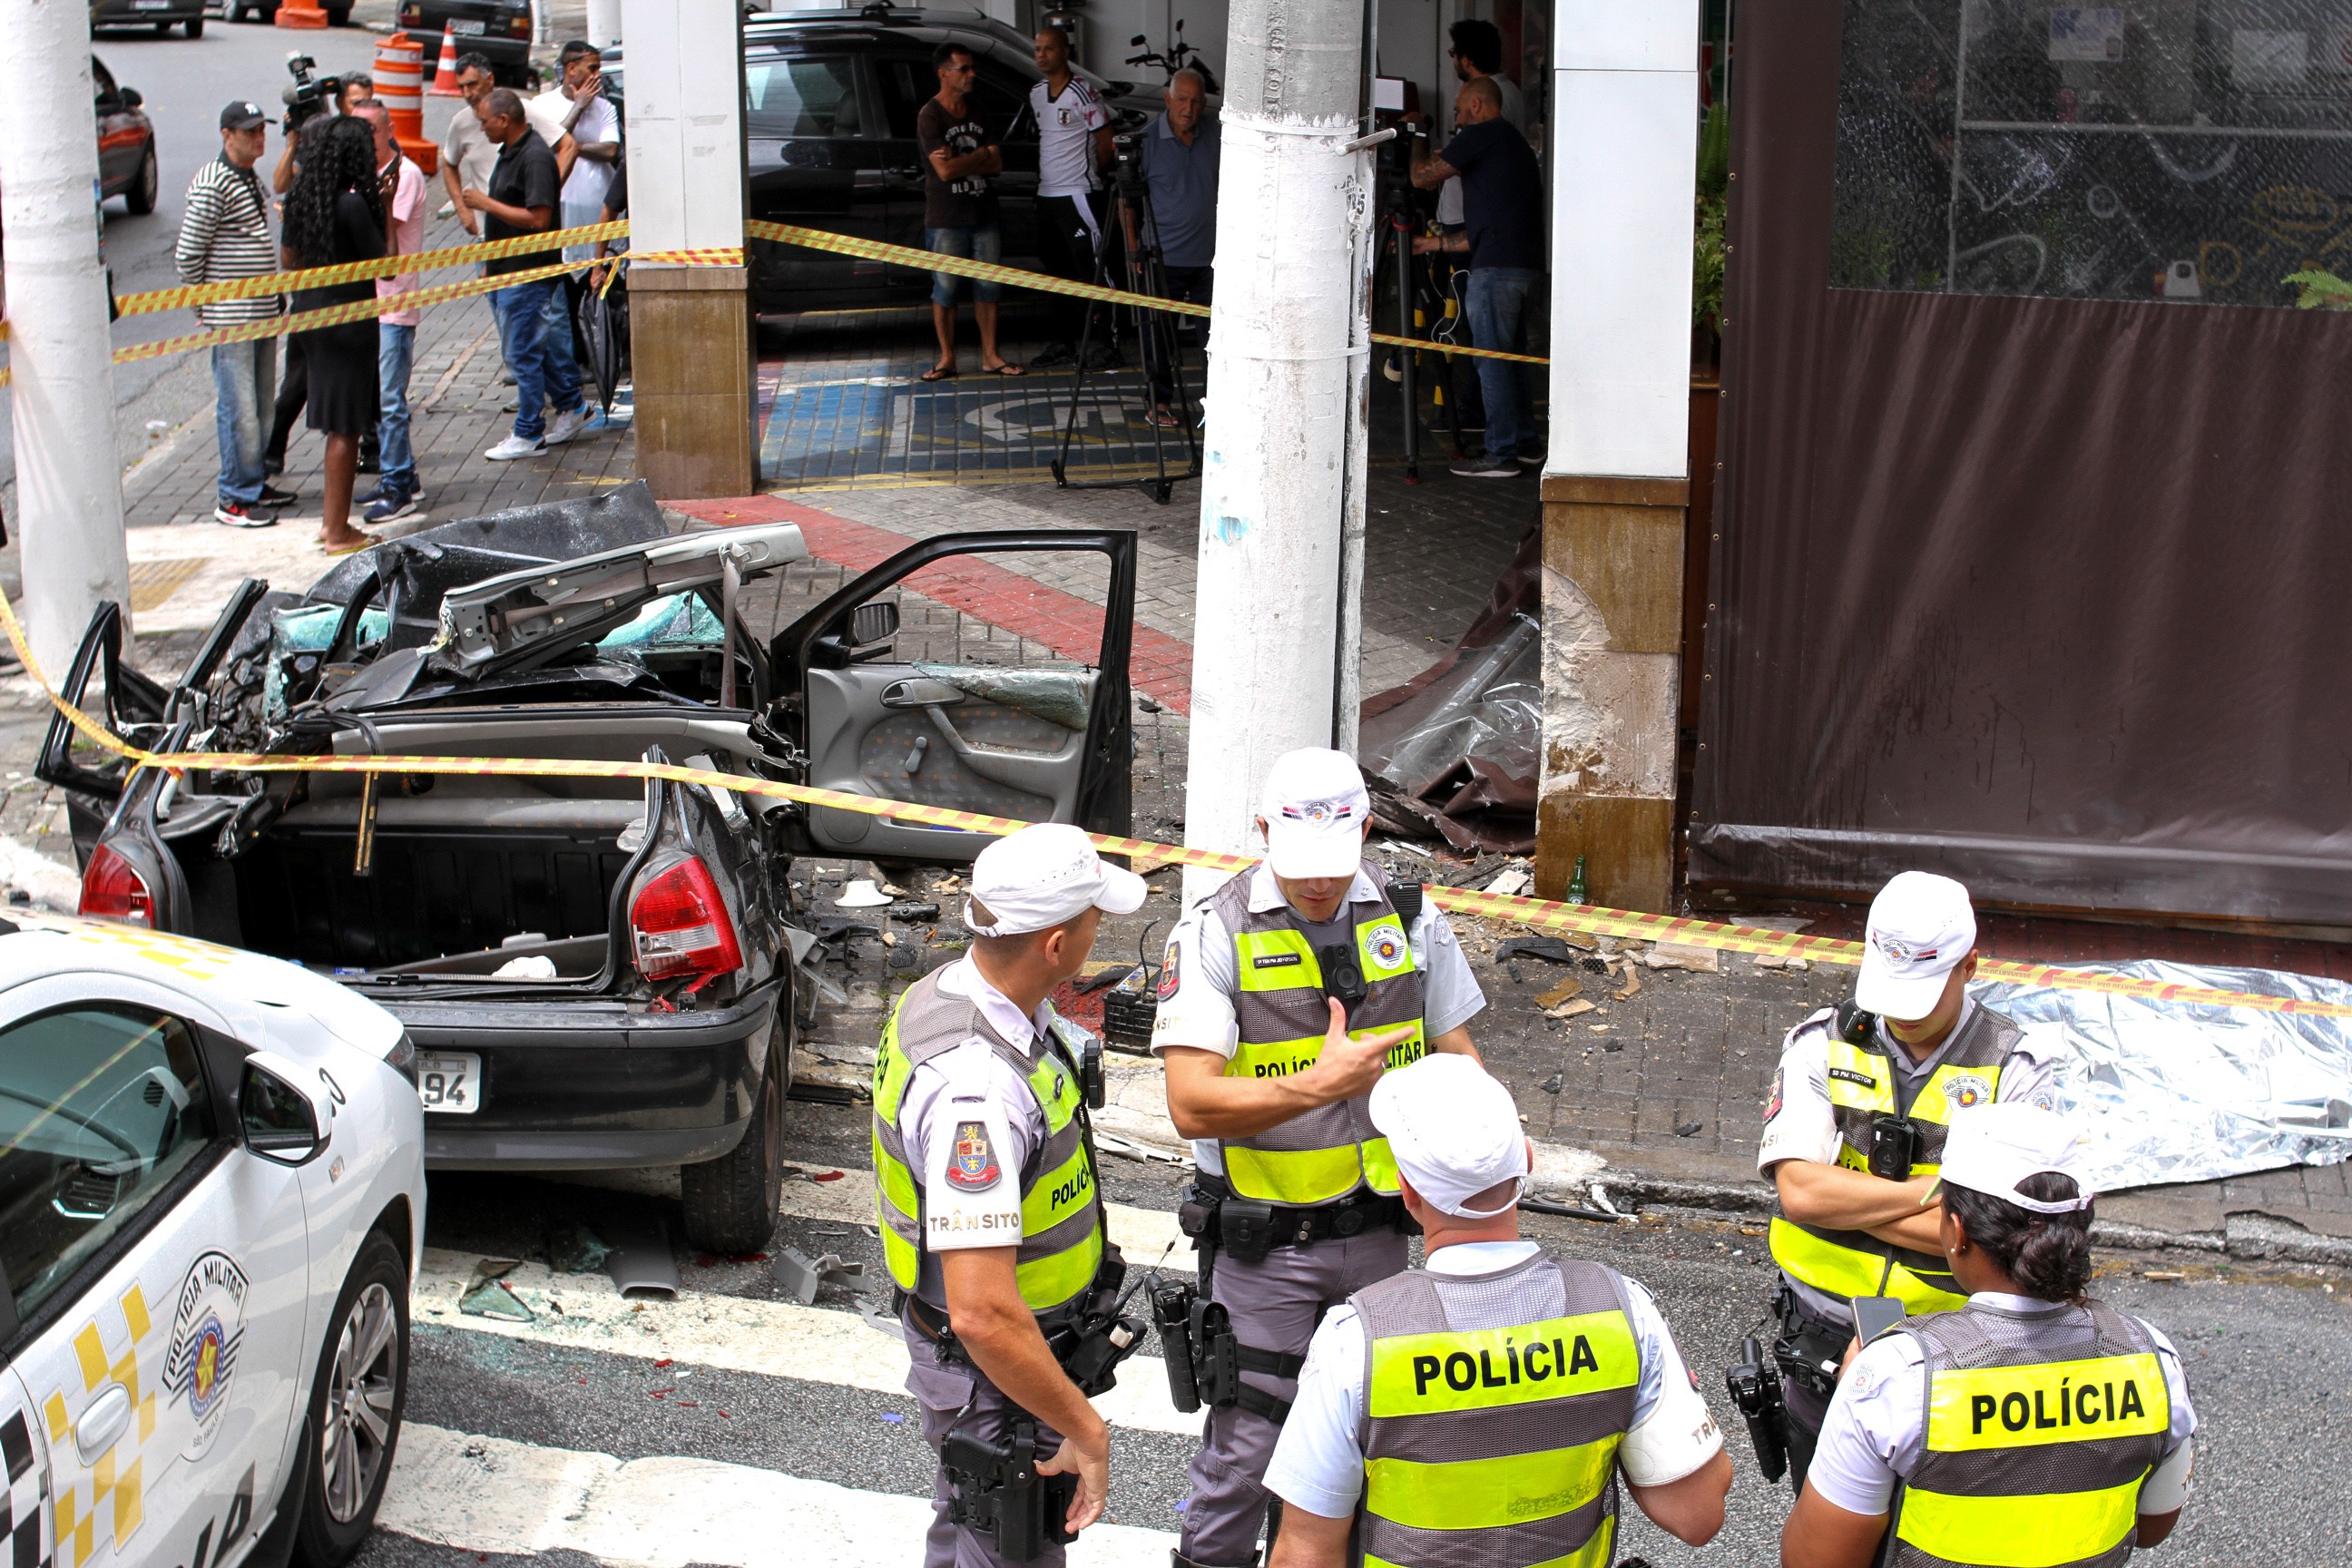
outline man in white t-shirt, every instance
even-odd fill
[[[600,51],[583,39],[565,42],[560,53],[558,85],[525,101],[531,126],[555,153],[562,183],[557,226],[568,229],[596,224],[621,151],[619,116],[602,90]],[[546,315],[551,342],[578,352],[572,319],[581,287],[578,274],[562,277],[563,289],[550,290]],[[593,242],[563,247],[562,259],[585,264],[595,258]]]
[[[1078,282],[1093,282],[1103,234],[1100,210],[1101,174],[1113,155],[1109,112],[1089,83],[1072,70],[1070,39],[1063,28],[1046,26],[1034,35],[1034,59],[1045,76],[1032,88],[1027,103],[1040,132],[1036,213],[1041,268],[1049,275]],[[1073,363],[1087,323],[1089,302],[1071,296],[1050,296],[1054,317],[1046,347],[1029,362],[1033,368]],[[1109,328],[1108,313],[1096,307],[1094,359],[1102,363],[1116,363],[1116,343],[1103,336]]]
[[[1286,1505],[1269,1568],[1344,1568],[1352,1556],[1402,1564],[1612,1562],[1620,1475],[1645,1516],[1686,1544],[1704,1545],[1720,1530],[1732,1472],[1722,1436],[1654,1298],[1639,1285],[1598,1262],[1556,1259],[1519,1235],[1518,1207],[1533,1160],[1510,1093],[1468,1057],[1438,1054],[1387,1074],[1370,1095],[1370,1116],[1393,1152],[1404,1205],[1424,1234],[1425,1265],[1358,1289],[1317,1327],[1265,1483]]]

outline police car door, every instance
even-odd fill
[[[770,652],[803,781],[825,789],[1027,821],[1060,821],[1121,837],[1130,833],[1133,733],[1129,679],[1135,575],[1135,534],[1129,531],[943,534],[910,546],[826,597],[776,636]],[[940,864],[971,859],[992,836],[932,823],[817,805],[808,812],[804,850]]]
[[[174,991],[108,973],[52,975],[0,992],[0,1247],[18,1326],[5,1349],[46,1439],[57,1568],[133,1563],[208,1568],[250,1540],[283,1488],[310,1352],[308,1243],[296,1172],[246,1151],[236,1135],[238,1049],[210,1009]]]
[[[12,1565],[38,1565],[53,1562],[51,1510],[48,1506],[47,1467],[37,1418],[22,1385],[12,1373],[0,1369],[0,1476],[5,1476],[5,1493],[0,1493],[0,1554]],[[0,1330],[10,1322],[13,1307],[5,1289],[0,1289]]]

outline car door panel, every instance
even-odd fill
[[[6,1484],[5,1511],[0,1511],[0,1551],[12,1565],[47,1564],[54,1561],[53,1522],[48,1487],[47,1446],[40,1419],[22,1383],[8,1370],[0,1367],[0,1475]]]
[[[110,1205],[138,1205],[111,1240],[84,1259],[60,1258],[73,1268],[35,1309],[27,1337],[10,1355],[47,1442],[57,1568],[155,1561],[193,1565],[241,1549],[283,1480],[316,1325],[309,1323],[309,1247],[297,1173],[235,1148],[233,1089],[212,1070],[199,1075],[209,1131],[200,1157],[158,1185],[105,1188],[100,1164],[51,1152],[59,1169],[47,1206],[54,1214],[110,1218]],[[49,975],[0,995],[0,1072],[15,1074],[36,1047],[68,1060],[93,1019],[153,1019],[167,1047],[134,1040],[106,1070],[119,1074],[159,1051],[184,1089],[180,1052],[205,1053],[203,1030],[221,1038],[221,1020],[185,996],[118,974]],[[152,1067],[117,1088],[92,1075],[103,1104],[62,1119],[66,1126],[138,1146],[137,1105],[154,1115],[188,1114]],[[11,1251],[24,1257],[28,1194],[10,1192]],[[36,1141],[6,1142],[19,1177]],[[23,1109],[24,1091],[4,1103]]]
[[[1124,836],[1130,828],[1132,734],[1128,666],[1132,625],[1134,534],[1123,531],[950,534],[919,542],[862,575],[778,635],[770,650],[781,681],[798,689],[795,731],[807,781],[836,791],[1023,820],[1075,822],[1094,831]],[[895,647],[852,648],[846,641],[852,612],[899,586],[917,595],[952,580],[956,562],[973,556],[1097,552],[1108,557],[1102,635],[1094,668],[971,666],[896,657]],[[842,808],[816,807],[808,816],[811,847],[824,852],[943,862],[970,859],[990,836]]]

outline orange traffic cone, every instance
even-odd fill
[[[462,91],[457,83],[458,69],[453,34],[445,27],[434,82],[428,89],[428,95],[463,97]]]

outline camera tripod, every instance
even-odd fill
[[[1181,313],[1125,303],[1089,308],[1077,346],[1077,365],[1057,455],[1049,467],[1058,488],[1107,489],[1135,485],[1163,505],[1170,501],[1174,483],[1202,475],[1197,411],[1181,356]],[[1154,452],[1151,474],[1084,480],[1070,478],[1069,458],[1084,414],[1091,414],[1108,441],[1111,425],[1104,418],[1099,395],[1090,403],[1087,394],[1090,353],[1098,322],[1107,322],[1111,344],[1116,348],[1124,324],[1131,327],[1143,359],[1144,398],[1154,411],[1163,401],[1175,417],[1173,427],[1150,424]],[[1166,280],[1148,192],[1124,162],[1111,186],[1108,229],[1097,250],[1095,282],[1164,299]],[[1113,405],[1124,423],[1126,401],[1114,387]],[[1112,276],[1113,256],[1124,258],[1119,278]],[[1157,377],[1166,380],[1166,397],[1153,383]],[[1171,472],[1171,459],[1181,459],[1181,470]],[[1181,434],[1181,455],[1172,437]]]

